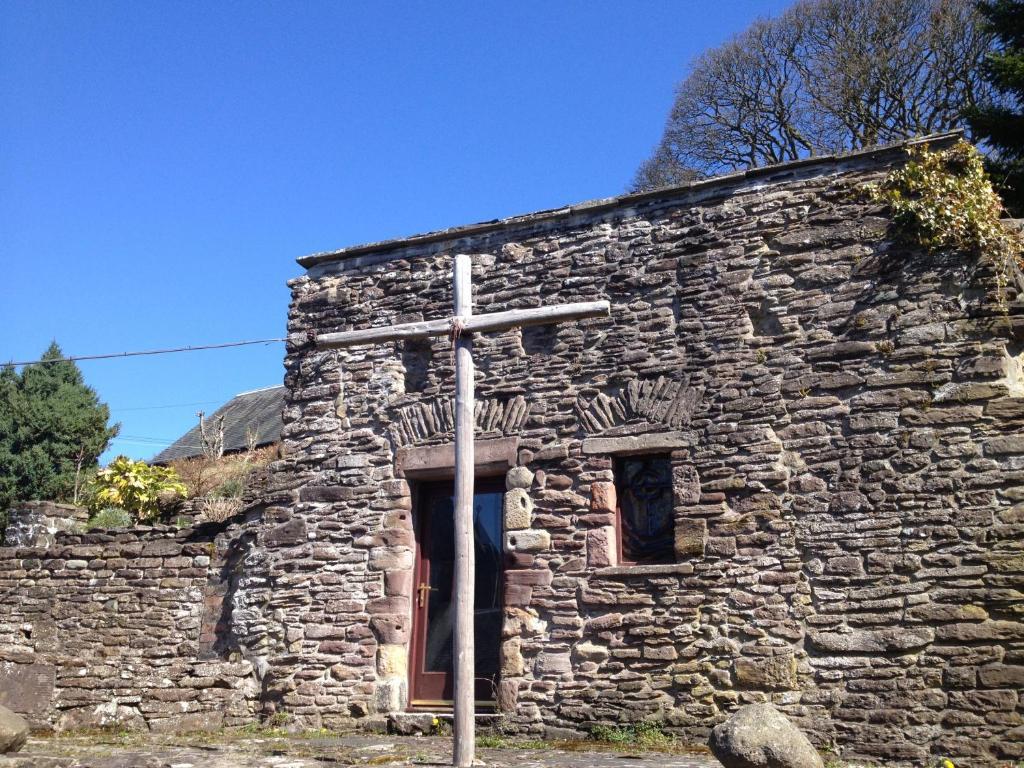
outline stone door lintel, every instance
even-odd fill
[[[454,476],[454,442],[440,445],[405,447],[399,449],[396,458],[396,468],[398,476],[418,480],[445,479]],[[477,475],[502,475],[517,464],[519,437],[484,440],[475,440],[474,447],[475,471]]]

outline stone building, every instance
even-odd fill
[[[282,706],[303,713],[392,714],[435,707],[449,696],[450,595],[453,360],[447,338],[325,351],[310,342],[320,333],[449,316],[452,254],[472,255],[476,313],[600,298],[611,301],[611,317],[476,337],[478,494],[476,507],[478,695],[525,732],[562,733],[645,719],[696,738],[741,702],[768,700],[779,705],[823,743],[863,756],[920,760],[930,753],[983,759],[1024,756],[1024,659],[1022,517],[1024,454],[1019,305],[998,311],[991,268],[958,254],[928,255],[893,243],[890,220],[863,192],[906,154],[898,148],[747,172],[696,184],[306,257],[306,274],[292,282],[284,439],[296,492],[293,502],[267,511],[281,520],[271,607],[280,611],[290,654],[273,663],[279,678],[289,680]]]
[[[281,459],[263,504],[237,523],[207,533],[150,533],[143,544],[78,537],[62,551],[0,550],[0,590],[31,582],[34,609],[59,627],[79,608],[61,601],[71,565],[105,589],[124,569],[141,574],[137,591],[171,607],[175,588],[194,598],[173,623],[174,661],[133,642],[133,669],[151,685],[127,690],[144,703],[153,691],[194,713],[228,708],[227,723],[279,711],[308,726],[379,725],[439,711],[450,697],[450,597],[453,362],[450,341],[396,342],[332,352],[316,346],[323,333],[450,316],[452,254],[472,256],[476,313],[605,298],[612,306],[608,317],[476,337],[476,512],[478,699],[512,730],[556,736],[645,720],[696,741],[743,702],[771,701],[799,723],[817,744],[849,757],[921,762],[939,754],[980,764],[1024,756],[1024,436],[1024,380],[1020,344],[1024,309],[1008,287],[1009,312],[1000,310],[992,265],[955,253],[933,255],[896,243],[887,213],[863,192],[907,156],[897,147],[760,169],[674,188],[306,257],[304,275],[292,281]],[[110,696],[150,717],[98,672],[87,694],[67,680],[59,673],[47,720]],[[60,669],[76,662],[52,647],[40,651],[21,629],[34,621],[24,609],[0,607],[0,639],[18,637],[17,665],[45,659]],[[180,573],[151,584],[165,548]],[[149,555],[148,568],[133,570],[132,552]],[[210,686],[195,692],[188,681],[198,673]]]

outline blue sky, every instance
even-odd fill
[[[69,356],[284,336],[288,297],[285,281],[301,273],[294,258],[309,253],[622,193],[658,139],[677,83],[694,57],[787,4],[768,0],[645,2],[215,2],[0,1],[0,361],[35,359],[54,338]],[[195,410],[211,410],[237,392],[281,383],[283,344],[80,364],[85,376],[123,426],[112,452],[146,459],[196,423]]]

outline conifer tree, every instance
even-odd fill
[[[95,468],[99,456],[119,430],[119,425],[108,426],[109,408],[99,401],[96,392],[85,384],[81,372],[74,362],[65,360],[58,345],[54,341],[41,358],[44,362],[27,366],[19,373],[9,365],[0,370],[0,515],[4,516],[12,501],[37,499],[64,501],[72,500],[85,474]],[[5,527],[0,519],[0,532]]]
[[[981,105],[968,111],[968,118],[976,137],[983,140],[991,148],[990,171],[1003,197],[1008,209],[1016,215],[1024,215],[1024,0],[989,0],[978,5],[990,31],[997,39],[996,51],[989,55],[983,67],[983,76],[1003,97],[999,102]]]

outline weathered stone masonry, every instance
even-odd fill
[[[451,431],[452,358],[447,340],[320,352],[307,340],[318,333],[448,316],[452,253],[473,255],[476,312],[608,298],[611,318],[476,338],[479,439],[491,460],[484,473],[507,472],[505,619],[498,701],[508,723],[529,732],[581,731],[594,724],[652,719],[695,739],[742,702],[770,700],[797,719],[819,744],[839,746],[843,755],[918,760],[937,754],[982,761],[1024,755],[1021,507],[1024,496],[1024,392],[1020,377],[1021,305],[998,312],[991,269],[960,254],[928,255],[893,243],[889,220],[862,192],[904,154],[894,149],[755,172],[671,190],[302,259],[309,273],[292,282],[284,440],[293,499],[274,508],[271,611],[281,618],[288,653],[269,659],[275,705],[315,723],[401,712],[408,703],[407,661],[414,544],[411,513],[419,474],[442,472]],[[630,452],[672,452],[676,510],[676,564],[644,567],[615,565],[613,457]]]
[[[101,727],[141,728],[159,732],[203,730],[252,722],[258,711],[260,669],[249,660],[271,634],[237,592],[242,563],[258,564],[258,554],[247,548],[251,537],[237,524],[225,532],[222,526],[177,530],[157,527],[116,533],[58,534],[55,542],[42,541],[40,546],[0,547],[0,704],[24,713],[34,727],[64,730]],[[244,576],[249,603],[261,597],[256,579]]]
[[[310,342],[317,334],[449,315],[451,255],[471,253],[479,313],[555,302],[609,299],[611,317],[476,338],[478,473],[506,478],[504,620],[496,701],[509,728],[556,735],[645,718],[696,741],[742,702],[771,701],[842,756],[921,762],[936,754],[980,764],[1024,756],[1024,368],[1021,345],[1024,310],[1012,285],[1006,315],[997,308],[991,267],[959,254],[931,255],[895,244],[886,214],[861,193],[906,155],[894,148],[765,169],[674,189],[309,257],[306,274],[292,282],[283,453],[259,505],[231,524],[185,530],[145,529],[108,535],[52,533],[41,546],[0,548],[0,689],[37,724],[67,728],[117,722],[163,730],[238,724],[282,711],[298,726],[376,725],[408,708],[415,502],[420,482],[450,474],[452,355],[447,339],[324,352]],[[675,563],[653,567],[617,563],[614,458],[631,453],[670,454],[673,472]]]

